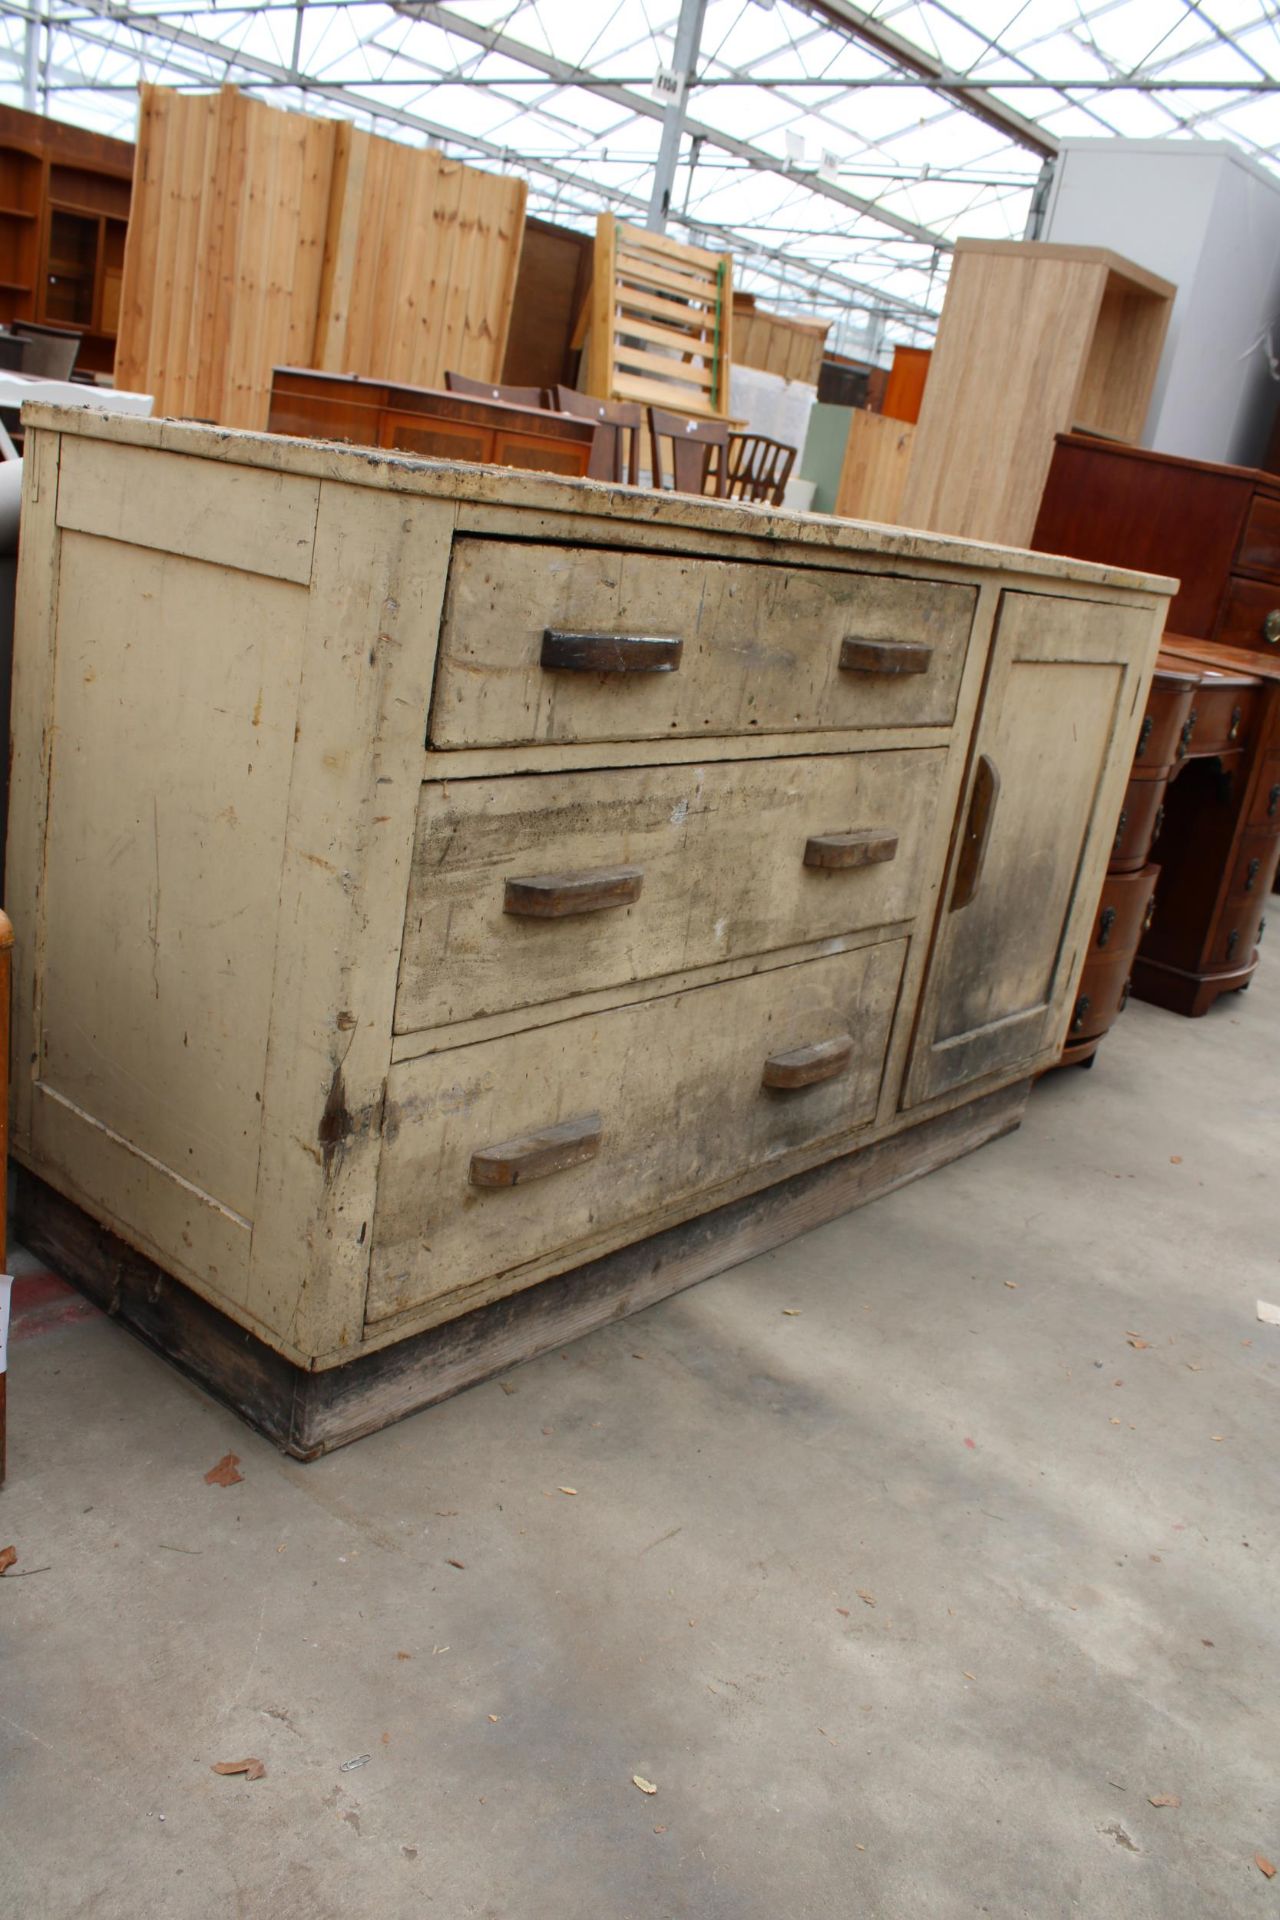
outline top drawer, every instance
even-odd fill
[[[462,538],[454,544],[429,733],[437,748],[552,742],[623,740],[949,724],[953,718],[976,597],[974,587],[786,565],[780,559],[752,562]]]
[[[1253,500],[1241,541],[1236,563],[1238,569],[1280,576],[1280,495],[1259,493]]]

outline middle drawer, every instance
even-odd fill
[[[421,793],[397,994],[395,1031],[409,1033],[911,919],[922,903],[925,859],[946,757],[945,748],[424,783]]]

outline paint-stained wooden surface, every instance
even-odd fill
[[[896,531],[277,438],[35,409],[29,422],[14,689],[10,901],[17,923],[12,1150],[21,1163],[296,1368],[329,1370],[376,1351],[841,1156],[895,1152],[915,1170],[948,1140],[983,1136],[950,1116],[1022,1082],[1062,1037],[1052,939],[1072,952],[1082,898],[1105,861],[1136,724],[1127,705],[1168,599],[1168,582]],[[958,852],[974,831],[973,768],[997,766],[1001,796],[962,910],[952,911]],[[138,1291],[137,1314],[189,1354],[181,1316]],[[210,1365],[231,1393],[244,1368],[222,1334]],[[254,1362],[262,1392],[285,1396],[290,1375]],[[600,1116],[574,1145],[555,1131]],[[839,1191],[870,1191],[856,1163]]]
[[[1106,250],[1041,243],[962,241],[957,246],[899,508],[901,523],[1022,547],[1031,540],[1057,433],[1077,427],[1121,440],[1135,440],[1142,431],[1176,288]]]
[[[903,420],[856,409],[852,414],[834,510],[839,516],[887,524],[897,523],[910,460],[915,428]]]
[[[1106,865],[1160,638],[1160,623],[1149,612],[1078,601],[1068,606],[1031,593],[1003,596],[970,783],[907,1083],[908,1106],[1057,1048]]]
[[[279,111],[226,86],[215,94],[184,94],[144,84],[116,354],[116,383],[153,393],[157,412],[250,428],[265,426],[273,366],[316,366],[421,384],[439,383],[447,366],[490,380],[501,376],[526,197],[523,183],[460,166],[437,153],[377,138],[338,121]]]
[[[712,1203],[725,1186],[744,1192],[789,1172],[806,1154],[831,1150],[873,1119],[905,945],[897,940],[591,1016],[399,1065],[389,1074],[369,1302],[371,1321],[437,1300],[470,1305],[570,1266],[626,1239],[628,1223],[647,1219],[663,1225]],[[468,1185],[474,1151],[588,1112],[601,1115],[602,1138],[595,1156],[561,1174],[512,1191],[478,1192]],[[856,1039],[845,1073],[790,1096],[761,1086],[769,1055],[850,1032]]]
[[[444,748],[520,742],[626,739],[948,723],[953,715],[975,595],[970,587],[878,575],[721,562],[603,549],[464,540],[455,545],[430,730],[432,745]],[[573,673],[542,666],[543,639],[548,632],[649,637],[682,644],[675,671]],[[849,637],[911,641],[930,648],[928,671],[913,676],[840,668],[840,646]]]
[[[425,784],[422,790],[396,1012],[397,1032],[410,1033],[521,1005],[662,976],[913,918],[922,904],[924,855],[946,756],[929,750],[544,775]],[[532,925],[506,911],[503,883],[542,864],[563,873],[599,869],[610,859],[643,876],[635,901],[601,912]],[[887,829],[897,839],[892,858],[867,866],[817,871],[806,860],[810,835],[859,828]]]

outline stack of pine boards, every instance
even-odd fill
[[[285,364],[356,373],[412,385],[439,386],[447,368],[493,382],[501,377],[523,232],[526,189],[523,181],[470,169],[435,152],[379,138],[343,122],[279,111],[227,87],[212,95],[189,95],[143,85],[115,374],[118,386],[152,393],[156,411],[252,429],[266,427],[273,366]]]

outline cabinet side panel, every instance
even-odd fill
[[[306,595],[300,587],[110,540],[63,534],[44,898],[46,929],[40,1080],[87,1115],[245,1219],[252,1213],[278,888]]]

